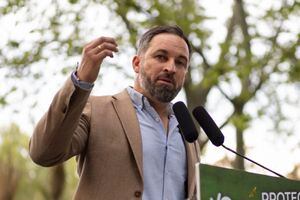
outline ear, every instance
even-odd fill
[[[135,55],[132,60],[132,64],[133,70],[137,73],[139,73],[140,66],[141,60],[139,56],[137,55]]]

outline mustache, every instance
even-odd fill
[[[163,73],[162,73],[158,75],[156,79],[156,81],[159,80],[164,80],[169,82],[173,84],[174,85],[176,85],[176,82],[173,74]]]

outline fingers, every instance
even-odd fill
[[[91,50],[95,49],[99,46],[102,47],[104,45],[114,46],[117,47],[117,44],[114,38],[108,37],[100,37],[96,39],[87,44],[85,47],[86,50]]]
[[[114,38],[110,37],[100,37],[98,38],[97,38],[89,43],[88,46],[92,47],[90,48],[95,48],[95,47],[104,43],[109,43],[113,44],[117,46],[117,44]]]
[[[77,71],[78,78],[81,80],[88,82],[94,82],[96,79],[98,75],[100,68],[100,66],[104,58],[108,57],[106,56],[113,57],[113,52],[118,52],[117,44],[114,38],[108,37],[100,37],[85,45],[83,51],[81,63]]]
[[[108,37],[100,37],[96,39],[87,44],[84,49],[84,52],[95,59],[99,59],[102,60],[107,56],[113,57],[113,52],[118,52],[117,44],[114,38]]]
[[[102,57],[106,55],[107,56],[113,57],[113,52],[118,52],[118,50],[117,45],[112,43],[105,42],[97,46],[93,49],[94,53],[99,57]]]

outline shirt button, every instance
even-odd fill
[[[161,120],[158,118],[154,119],[158,122]]]
[[[134,195],[136,196],[134,197],[141,197],[142,193],[139,191],[135,191]]]

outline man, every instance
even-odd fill
[[[195,172],[194,165],[197,160],[194,146],[185,142],[178,129],[178,123],[172,111],[172,106],[170,102],[178,93],[183,85],[188,68],[191,52],[190,44],[180,28],[176,26],[159,26],[151,29],[142,36],[139,43],[137,54],[132,60],[132,65],[135,75],[134,87],[128,87],[120,93],[112,96],[105,96],[99,97],[89,96],[94,82],[97,78],[102,61],[108,56],[113,57],[113,53],[118,51],[116,42],[113,38],[101,37],[84,46],[82,58],[79,68],[74,72],[54,98],[48,111],[37,124],[30,142],[30,154],[33,161],[43,166],[52,166],[65,161],[73,156],[77,156],[78,170],[80,178],[78,187],[74,199],[96,199],[113,200],[126,199],[163,200],[167,199],[172,200],[193,199],[195,192]]]

